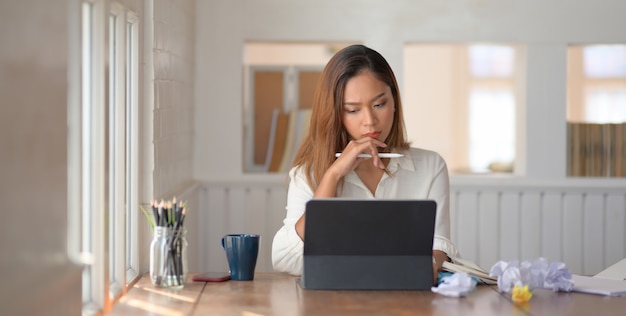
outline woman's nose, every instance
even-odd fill
[[[364,117],[363,118],[363,124],[368,126],[373,125],[376,123],[376,117],[374,111],[370,108],[366,108],[363,112]]]

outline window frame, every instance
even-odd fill
[[[127,198],[125,206],[126,234],[125,248],[126,254],[126,262],[123,264],[125,268],[127,286],[140,277],[139,252],[139,220],[138,216],[139,196],[139,92],[139,38],[140,30],[139,19],[136,13],[132,11],[126,11],[126,37],[127,41],[126,50],[126,132],[126,188],[126,194]]]
[[[126,106],[126,78],[125,74],[126,62],[124,57],[126,41],[123,27],[125,20],[124,7],[115,1],[110,7],[108,25],[109,58],[108,113],[107,135],[108,139],[108,177],[107,212],[109,225],[108,230],[109,256],[108,260],[109,268],[109,296],[113,301],[122,294],[126,285],[124,264],[125,260],[125,220],[126,184],[125,180],[126,166],[125,156],[126,120],[125,110]]]
[[[81,226],[82,252],[88,254],[93,259],[83,269],[83,314],[96,314],[111,303],[105,289],[107,270],[105,230],[103,223],[105,222],[104,197],[105,188],[103,179],[104,175],[105,152],[104,147],[105,87],[105,57],[106,49],[105,38],[107,21],[105,14],[105,0],[90,0],[81,2],[81,124]]]

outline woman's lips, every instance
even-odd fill
[[[369,132],[362,135],[365,137],[378,138],[380,136],[381,132]]]

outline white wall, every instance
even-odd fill
[[[224,205],[222,193],[210,194],[201,204],[207,208],[199,224],[208,228],[199,242],[204,244],[200,266],[217,269],[224,265],[223,254],[216,243],[221,233],[241,230],[264,231],[263,240],[270,244],[274,231],[269,228],[281,224],[274,212],[284,214],[284,200],[277,194],[258,208],[240,196],[249,190],[240,187],[267,185],[259,191],[275,192],[275,183],[283,183],[285,175],[244,174],[243,169],[243,114],[242,110],[243,72],[242,67],[244,43],[248,41],[338,41],[361,42],[377,50],[386,57],[397,75],[402,90],[404,81],[403,66],[403,52],[405,43],[501,42],[519,44],[526,50],[525,87],[524,96],[526,107],[519,110],[518,145],[517,154],[520,161],[514,168],[524,173],[506,181],[510,185],[523,184],[526,188],[540,187],[547,181],[555,181],[563,190],[562,195],[579,193],[576,187],[585,186],[586,179],[573,181],[566,178],[566,48],[569,43],[626,43],[626,2],[619,0],[580,1],[558,0],[463,0],[451,1],[429,0],[402,0],[389,2],[352,0],[340,1],[330,0],[308,1],[277,0],[253,1],[196,1],[196,46],[194,172],[195,178],[208,184],[209,192],[215,187],[235,192],[236,202]],[[475,178],[462,176],[452,179],[452,190],[462,189],[479,192],[498,186],[502,178]],[[613,192],[615,187],[626,187],[626,179],[595,179],[594,187],[606,185],[606,192]],[[268,205],[278,208],[261,224],[253,224]],[[260,270],[269,269],[268,243],[260,260]],[[519,218],[532,221],[537,208],[525,213]],[[476,254],[472,259],[485,263],[494,258]],[[548,251],[537,251],[520,254],[553,255]],[[574,225],[573,235],[585,234],[581,228]],[[615,240],[616,247],[623,247],[625,240]],[[613,262],[599,263],[596,268],[601,268]],[[564,215],[569,213],[569,204],[563,207]],[[474,248],[465,246],[471,256]],[[464,227],[471,233],[476,227]],[[600,242],[594,247],[604,247]]]
[[[622,16],[626,9],[626,3],[620,0],[578,1],[557,0],[553,1],[530,0],[526,1],[464,0],[451,2],[432,0],[407,0],[384,4],[379,1],[343,1],[325,0],[310,2],[283,0],[261,1],[197,1],[195,119],[195,140],[194,175],[201,180],[252,179],[260,176],[243,174],[242,93],[242,50],[244,41],[359,41],[379,51],[387,58],[397,75],[402,88],[403,45],[407,42],[463,42],[468,41],[511,42],[526,45],[527,53],[526,115],[521,154],[527,158],[518,169],[525,169],[527,178],[565,178],[565,83],[565,51],[567,43],[626,42],[626,19]]]
[[[461,149],[458,145],[462,143],[454,140],[462,139],[468,129],[467,123],[463,124],[467,117],[466,113],[459,113],[454,104],[461,104],[461,96],[450,92],[453,90],[442,90],[442,87],[454,87],[455,91],[464,91],[456,79],[456,71],[459,58],[455,58],[461,49],[450,46],[434,45],[409,45],[405,48],[404,81],[406,85],[401,94],[407,135],[413,146],[437,151],[446,161],[450,173],[454,173],[454,167],[465,166],[469,160],[466,156],[467,147]],[[408,87],[410,82],[416,88]],[[407,56],[416,56],[411,59]]]

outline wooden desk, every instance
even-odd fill
[[[450,298],[427,291],[332,291],[304,290],[297,283],[295,277],[277,273],[258,273],[253,281],[231,281],[216,283],[188,282],[183,290],[171,290],[152,287],[147,277],[142,278],[129,293],[117,303],[110,315],[230,315],[245,316],[268,315],[426,315],[615,315],[625,314],[626,309],[626,297],[610,297],[573,293],[555,293],[544,290],[535,290],[534,296],[526,306],[518,306],[512,303],[508,294],[500,294],[494,286],[481,286],[463,298]]]

